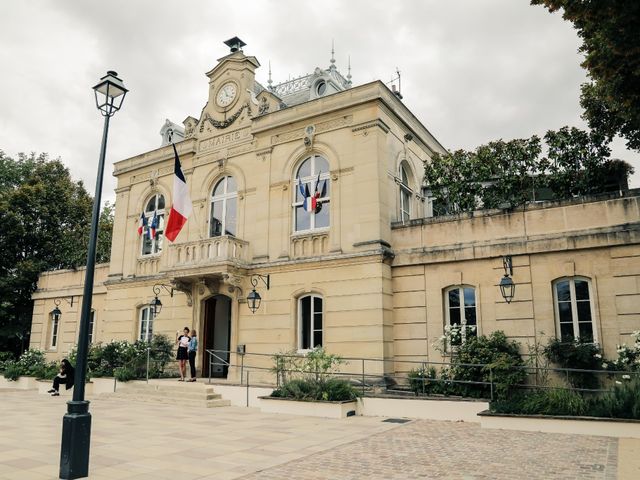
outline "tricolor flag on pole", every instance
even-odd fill
[[[157,211],[154,211],[154,214],[150,223],[149,228],[150,234],[150,238],[155,238],[156,234],[156,231],[159,225],[159,218],[157,215]]]
[[[166,238],[173,242],[176,238],[192,212],[192,205],[188,189],[184,175],[182,171],[180,162],[175,144],[172,144],[175,156],[174,171],[173,202],[169,215],[165,231],[164,233]]]
[[[143,211],[142,213],[139,220],[138,233],[140,237],[143,233],[147,224],[147,220],[145,215]]]
[[[308,184],[303,185],[301,180],[298,176],[298,187],[302,197],[303,197],[303,207],[305,211],[318,213],[321,209],[321,205],[318,201],[318,199],[323,197],[326,193],[326,180],[325,180],[321,191],[318,191],[318,187],[320,176],[320,172],[319,172],[313,189],[313,193],[310,193]]]

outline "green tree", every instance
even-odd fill
[[[590,80],[581,86],[581,104],[584,110],[584,117],[590,127],[610,140],[618,134],[627,139],[627,147],[640,151],[640,3],[636,0],[531,0],[532,5],[544,5],[550,12],[561,11],[564,19],[572,22],[583,42],[579,49],[585,56],[581,66],[587,70]]]
[[[550,130],[544,135],[544,144],[537,135],[527,139],[499,140],[480,146],[473,151],[458,150],[452,153],[434,155],[430,161],[425,163],[424,183],[434,201],[434,216],[472,211],[481,208],[497,208],[514,207],[538,199],[542,188],[549,189],[548,194],[553,200],[626,189],[626,180],[634,169],[623,160],[609,159],[610,152],[607,139],[597,132],[564,127],[556,131]],[[545,149],[547,156],[541,155]]]
[[[92,199],[80,181],[76,182],[71,179],[69,171],[59,160],[49,160],[46,154],[19,155],[17,160],[13,160],[0,150],[0,217],[2,221],[0,232],[0,331],[0,350],[19,350],[21,336],[29,335],[32,312],[31,294],[36,290],[38,274],[43,271],[64,268],[73,268],[85,264],[92,203]],[[100,261],[108,261],[108,249],[104,247],[110,242],[110,232],[102,231]],[[102,217],[102,224],[106,226],[112,221],[112,209],[109,205]]]

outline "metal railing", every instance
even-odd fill
[[[499,383],[495,376],[506,369],[491,364],[462,363],[441,361],[385,359],[358,357],[341,357],[342,362],[336,370],[325,374],[320,369],[302,370],[294,365],[307,357],[303,354],[279,353],[251,353],[212,349],[205,352],[209,355],[210,373],[212,364],[238,369],[240,384],[248,382],[249,372],[261,372],[262,383],[280,387],[284,378],[303,375],[322,375],[344,379],[358,386],[364,395],[369,390],[380,389],[389,394],[403,394],[428,395],[435,384],[450,388],[452,392],[444,395],[453,396],[467,396],[494,400]],[[524,380],[512,386],[521,389],[557,389],[570,390],[587,394],[597,394],[611,391],[617,382],[640,377],[640,372],[579,369],[523,365],[508,367],[513,371],[522,371]],[[597,379],[594,386],[576,386],[574,378],[581,375],[593,375]],[[423,373],[411,377],[410,371]],[[442,375],[443,371],[451,373],[449,377]],[[459,393],[455,393],[457,385]]]

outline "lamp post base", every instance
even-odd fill
[[[88,476],[90,443],[91,421],[91,415],[88,410],[89,405],[89,401],[67,401],[68,410],[63,419],[60,465],[60,479],[68,480],[86,477]]]

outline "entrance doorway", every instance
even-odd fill
[[[215,295],[205,301],[204,310],[204,315],[203,340],[204,351],[202,356],[203,362],[202,368],[203,376],[208,377],[226,378],[228,373],[228,368],[231,333],[231,299],[223,295]],[[217,350],[214,356],[207,354],[205,350]],[[211,365],[211,373],[209,371]]]

